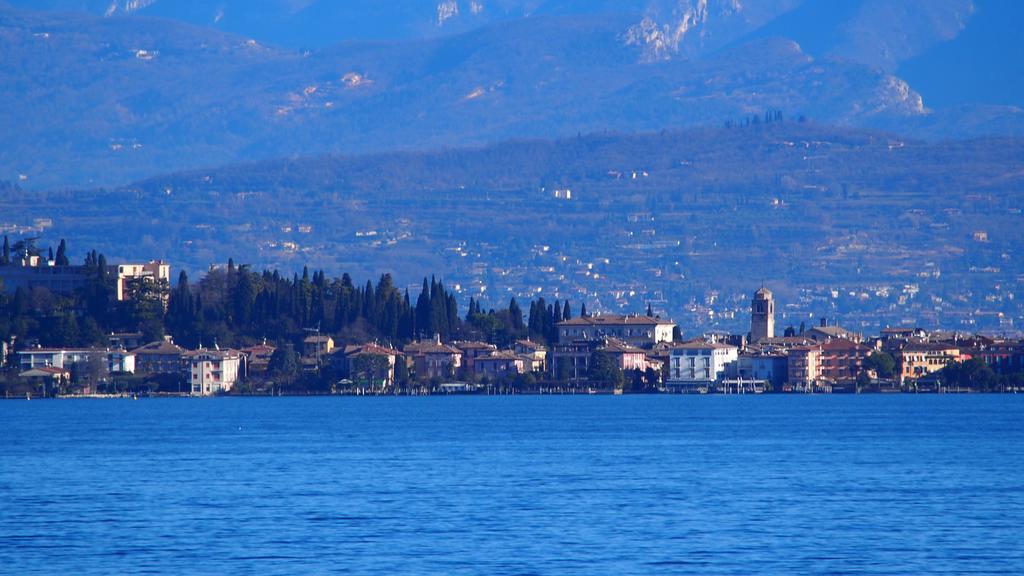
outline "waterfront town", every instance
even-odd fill
[[[425,280],[416,300],[393,286],[389,276],[361,288],[346,275],[335,280],[307,269],[289,279],[275,272],[254,273],[244,266],[215,266],[194,286],[182,272],[172,288],[171,264],[161,261],[108,264],[102,254],[89,253],[83,265],[71,265],[65,243],[45,255],[29,239],[11,244],[6,237],[0,264],[0,378],[4,398],[32,398],[57,396],[347,394],[682,393],[886,393],[1024,392],[1024,340],[987,334],[971,334],[912,325],[885,327],[877,334],[864,334],[823,318],[811,325],[776,326],[776,296],[764,285],[751,292],[749,332],[693,334],[652,309],[626,314],[574,309],[569,302],[531,301],[527,315],[513,297],[507,308],[486,310],[472,298],[462,315],[456,298],[437,279]]]

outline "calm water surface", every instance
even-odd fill
[[[748,574],[753,573],[1024,574],[1024,396],[610,397],[282,398],[0,402],[0,574],[285,574],[308,573],[397,574]]]

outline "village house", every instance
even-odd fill
[[[42,367],[33,368],[20,372],[18,376],[34,389],[40,390],[43,395],[46,396],[67,386],[71,380],[71,372],[67,369],[61,367],[51,366],[40,366]],[[91,392],[91,388],[85,388],[82,393],[87,393]]]
[[[350,345],[332,354],[333,364],[340,369],[344,376],[358,383],[367,384],[371,387],[376,388],[376,384],[380,383],[382,387],[393,385],[395,381],[395,368],[398,362],[405,362],[405,354],[397,350],[373,343],[358,345]]]
[[[245,365],[247,374],[264,374],[268,371],[271,358],[276,350],[276,347],[267,344],[265,340],[260,344],[241,349],[240,352],[245,355]]]
[[[465,368],[466,372],[471,374],[475,373],[475,359],[487,356],[496,351],[497,347],[495,345],[476,341],[462,341],[454,343],[454,347],[458,348],[462,353],[462,363]]]
[[[896,358],[899,367],[900,383],[902,384],[913,381],[943,369],[949,362],[957,362],[961,360],[961,354],[959,346],[952,344],[947,344],[927,342],[912,342],[907,344],[898,351]]]
[[[303,356],[310,358],[323,360],[335,349],[335,343],[332,337],[328,335],[309,335],[303,341]]]
[[[508,375],[523,374],[526,370],[526,363],[522,357],[518,355],[513,351],[506,350],[504,351],[495,351],[485,356],[478,357],[474,364],[473,374],[478,378],[487,377],[491,379],[498,378]]]
[[[441,343],[440,336],[436,336],[434,340],[413,342],[403,347],[403,352],[413,360],[413,364],[416,374],[421,378],[452,378],[462,365],[462,351],[458,349]]]
[[[648,364],[645,350],[628,344],[620,340],[609,338],[596,350],[612,357],[620,370],[627,371],[637,370],[646,371],[649,365]]]
[[[180,374],[188,370],[183,361],[184,349],[174,344],[173,339],[168,335],[163,340],[150,343],[130,351],[135,357],[136,371],[141,374]]]
[[[231,350],[202,349],[185,353],[185,359],[188,366],[191,394],[195,396],[208,396],[230,391],[240,379],[242,372],[243,355],[239,351]]]
[[[523,358],[527,363],[526,370],[530,372],[544,372],[547,368],[547,349],[542,345],[527,339],[525,340],[517,340],[514,345],[513,349],[515,353]]]

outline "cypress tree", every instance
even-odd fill
[[[67,257],[66,252],[66,243],[65,239],[61,239],[58,247],[56,255],[55,262],[57,266],[68,266],[70,263]]]
[[[511,327],[514,332],[519,333],[524,329],[523,320],[523,315],[522,311],[514,297],[512,297],[509,306],[509,311],[511,322]]]
[[[570,304],[568,298],[564,304],[563,312],[562,317],[563,321],[567,321],[572,319]]]
[[[2,254],[0,254],[0,265],[6,265],[10,263],[10,247],[9,240],[7,235],[5,235],[3,243]]]
[[[430,302],[430,289],[426,277],[424,277],[422,289],[417,300],[415,318],[415,326],[416,336],[421,337],[426,337],[432,334],[433,328],[431,323]]]

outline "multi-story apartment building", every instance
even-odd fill
[[[810,346],[800,346],[789,349],[787,366],[788,374],[787,382],[792,385],[805,387],[812,385],[820,380],[822,376],[822,350],[819,344]]]
[[[189,367],[191,394],[195,396],[206,396],[230,391],[238,381],[242,372],[242,354],[234,350],[221,350],[199,349],[201,350],[186,353],[185,357]]]
[[[821,379],[833,382],[846,382],[855,380],[862,370],[863,364],[872,350],[866,346],[844,339],[833,339],[819,345],[821,352]]]
[[[717,382],[723,377],[729,364],[738,361],[738,347],[729,344],[697,341],[676,345],[670,350],[669,365],[669,370],[667,382],[668,386],[693,386]]]

